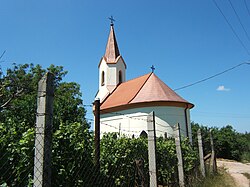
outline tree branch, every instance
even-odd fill
[[[17,97],[22,93],[24,89],[23,88],[19,90],[17,90],[17,92],[12,94],[12,95],[5,103],[0,106],[0,110],[7,107],[12,100]]]

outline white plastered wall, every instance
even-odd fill
[[[119,58],[116,64],[107,64],[107,63],[103,57],[99,68],[99,89],[96,98],[99,98],[101,102],[102,102],[105,97],[118,85],[119,81],[119,71],[123,72],[122,73],[122,79],[124,83],[126,79],[126,70],[125,65],[122,59],[122,58],[117,57]],[[104,84],[102,84],[102,72],[104,72]]]
[[[147,116],[150,112],[155,111],[156,131],[156,135],[164,137],[166,132],[168,137],[173,137],[173,127],[178,123],[180,124],[181,134],[186,137],[186,127],[185,112],[185,108],[178,107],[164,106],[155,107],[149,107],[130,109],[112,113],[106,114],[101,115],[101,134],[108,132],[116,132],[122,135],[123,134],[131,137],[133,136],[138,137],[143,130],[147,133]],[[187,110],[188,123],[190,127],[189,110]],[[191,136],[191,131],[189,131],[189,132]]]
[[[191,143],[192,143],[192,131],[190,117],[190,109],[187,109],[186,114],[187,112],[187,116],[188,128],[188,136]]]

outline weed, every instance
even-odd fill
[[[231,187],[235,187],[235,183],[233,179],[225,170],[226,169],[219,169],[217,174],[213,174],[209,175],[200,182],[199,182],[196,184],[192,185],[192,187],[212,187],[210,186],[217,187],[226,187],[224,186]]]
[[[242,174],[250,180],[250,174],[248,173],[244,173]]]

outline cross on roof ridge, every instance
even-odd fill
[[[113,18],[112,14],[111,17],[107,18],[110,20],[111,24],[111,26],[113,26],[115,21],[117,21]]]
[[[151,68],[152,72],[153,73],[155,69],[154,65],[153,65],[149,68]]]

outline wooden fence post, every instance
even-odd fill
[[[152,112],[147,116],[147,120],[148,136],[148,150],[149,168],[150,186],[151,187],[157,187],[157,177],[156,160],[156,139],[155,122],[155,116],[154,112]]]
[[[183,162],[181,147],[180,131],[180,127],[178,122],[175,128],[175,137],[176,151],[178,162],[178,171],[179,181],[179,185],[180,187],[184,187],[185,185],[184,175]]]
[[[210,129],[210,136],[211,150],[211,156],[210,160],[211,158],[210,163],[210,172],[214,172],[213,173],[217,172],[216,159],[216,157],[214,147],[213,137],[212,133],[212,129]]]
[[[136,180],[137,184],[134,186],[146,187],[145,177],[144,170],[144,160],[142,159],[137,159],[135,160],[136,168],[136,174],[135,178],[138,178],[137,181],[138,179],[138,183]]]
[[[197,132],[198,142],[199,153],[200,163],[200,170],[203,177],[205,177],[205,169],[204,158],[203,151],[202,140],[201,131],[199,128]]]
[[[94,106],[94,110],[95,122],[94,120],[95,124],[95,135],[94,139],[95,143],[95,147],[94,162],[99,172],[100,170],[100,101],[98,98],[96,101],[95,99]]]
[[[35,137],[35,149],[34,166],[34,170],[33,187],[51,187],[51,148],[52,138],[53,108],[54,88],[53,84],[54,78],[53,74],[48,72],[39,82],[38,87],[37,110],[36,124]]]

